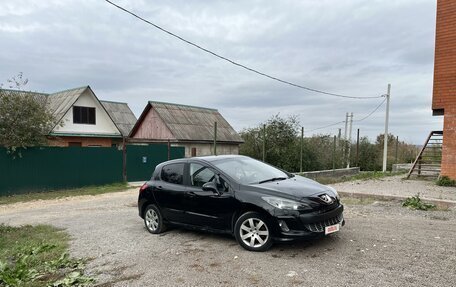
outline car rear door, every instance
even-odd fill
[[[184,218],[184,199],[186,188],[184,185],[184,173],[185,165],[184,161],[179,163],[171,163],[163,166],[160,173],[160,180],[156,182],[154,190],[155,199],[158,203],[160,208],[162,211],[165,218],[170,221],[178,222],[182,222]]]

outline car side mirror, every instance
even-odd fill
[[[202,190],[205,191],[210,191],[216,194],[220,195],[220,194],[215,183],[213,182],[208,182],[204,184],[203,183]]]

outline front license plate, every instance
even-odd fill
[[[325,235],[330,234],[336,232],[340,230],[340,224],[337,224],[333,225],[325,227]]]

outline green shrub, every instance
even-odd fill
[[[434,209],[437,207],[433,204],[427,203],[422,202],[420,197],[418,193],[416,196],[410,197],[405,200],[402,205],[404,207],[408,207],[412,209],[419,210],[425,210]]]
[[[437,185],[442,186],[456,186],[456,180],[451,179],[447,176],[441,176],[436,182]]]

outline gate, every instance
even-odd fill
[[[128,144],[126,147],[126,171],[127,181],[131,182],[134,181],[146,181],[150,179],[156,166],[161,163],[168,160],[168,144],[160,144],[138,145]],[[170,149],[169,153],[171,159],[183,158],[185,155],[185,147],[169,147]]]

